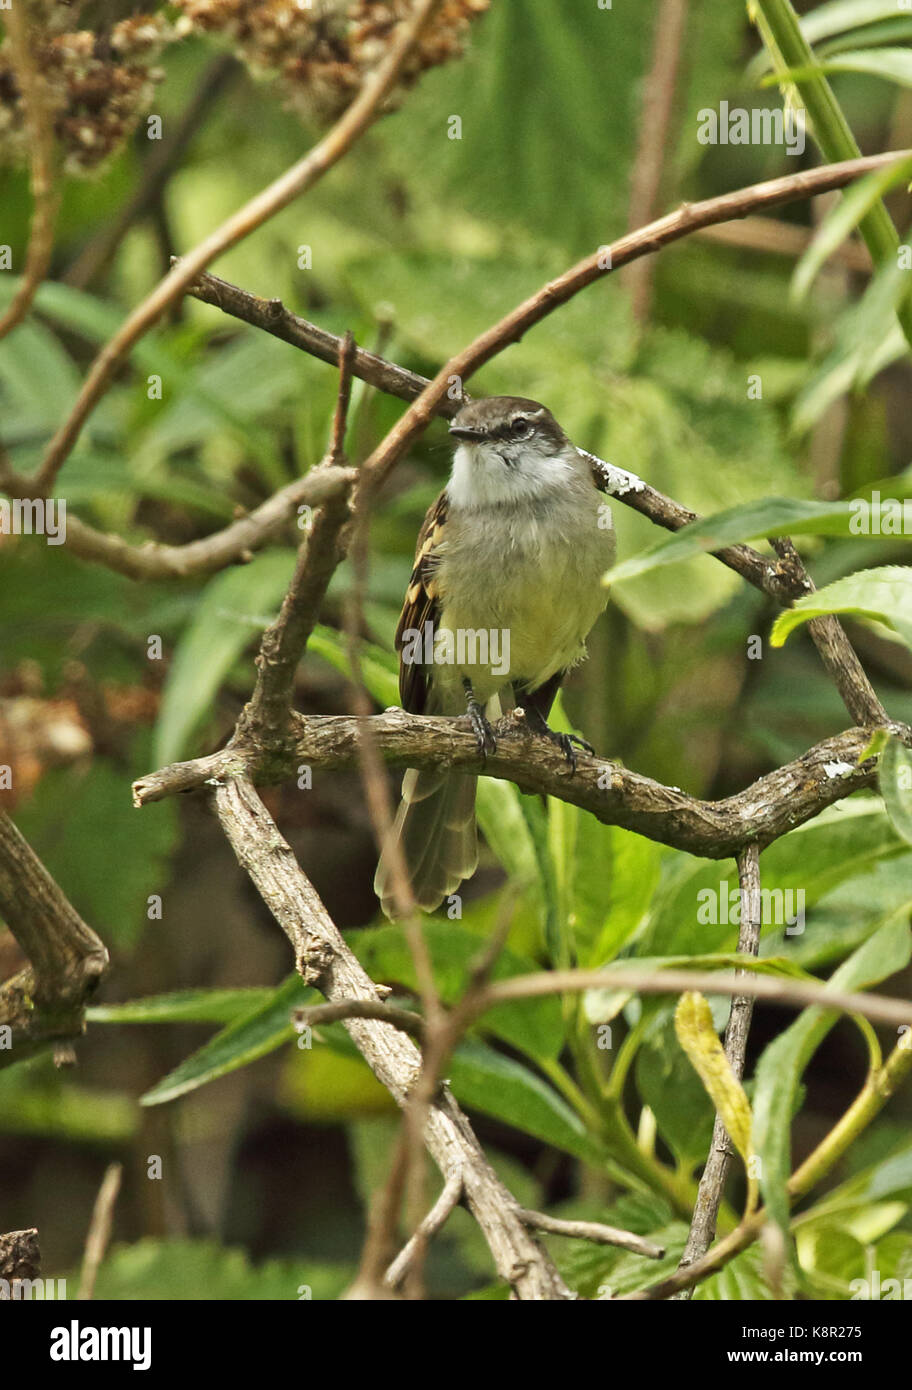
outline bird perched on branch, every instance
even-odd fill
[[[497,749],[491,721],[519,706],[533,732],[558,744],[575,767],[574,744],[593,750],[576,736],[554,732],[546,720],[565,672],[585,657],[585,639],[608,600],[600,579],[615,557],[615,539],[610,511],[601,496],[593,457],[575,448],[546,406],[524,397],[488,397],[465,404],[452,421],[449,432],[457,444],[449,484],[428,511],[419,534],[414,564],[395,638],[400,663],[399,688],[403,708],[414,713],[458,715],[468,712],[483,756]],[[399,844],[416,904],[432,912],[477,866],[475,811],[476,777],[440,769],[404,773],[401,804],[390,833]],[[397,913],[391,844],[386,845],[375,875],[375,890],[387,917]]]

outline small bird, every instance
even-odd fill
[[[532,731],[558,744],[575,768],[574,743],[593,751],[583,740],[551,730],[546,719],[565,673],[585,657],[585,640],[608,600],[600,580],[615,558],[615,538],[610,511],[600,493],[593,457],[574,447],[547,407],[531,399],[503,396],[475,399],[458,410],[448,431],[457,443],[449,483],[427,512],[418,537],[414,564],[396,634],[402,707],[412,713],[469,715],[483,756],[497,749],[490,721],[521,707]],[[429,913],[477,869],[476,777],[448,770],[405,771],[401,803],[390,833],[399,840],[415,902]],[[389,849],[383,850],[373,885],[387,917],[397,915]]]

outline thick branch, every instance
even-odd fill
[[[0,1048],[0,1067],[22,1059],[46,1042],[79,1036],[83,1029],[83,1009],[108,964],[108,953],[98,936],[82,921],[37,856],[5,813],[0,812],[0,915],[30,961],[30,966],[0,986],[0,1024],[12,1028],[12,1048]]]
[[[35,1279],[40,1276],[40,1254],[37,1227],[29,1229],[0,1234],[0,1278],[11,1284],[18,1280]],[[4,1294],[0,1290],[0,1298],[5,1298]]]
[[[235,853],[294,948],[297,968],[303,979],[320,990],[330,1002],[358,998],[379,1002],[378,990],[348,947],[249,781],[235,779],[214,792],[215,809]],[[500,1276],[510,1284],[516,1299],[558,1300],[572,1297],[547,1255],[522,1222],[518,1203],[493,1172],[467,1121],[445,1086],[441,1086],[428,1110],[424,1131],[425,1143],[448,1184],[459,1173],[467,1205],[484,1233]],[[398,1029],[384,1022],[350,1018],[345,1025],[372,1070],[400,1106],[404,1107],[419,1075],[421,1057],[415,1045]]]
[[[876,784],[876,758],[858,762],[870,742],[870,731],[856,727],[815,745],[802,756],[768,774],[735,795],[711,803],[666,786],[618,765],[581,754],[574,774],[559,748],[530,734],[516,715],[499,723],[497,751],[482,764],[469,720],[411,715],[394,709],[367,721],[376,747],[388,765],[429,769],[443,766],[513,781],[523,792],[553,796],[589,811],[602,822],[633,830],[651,839],[712,859],[734,856],[754,842],[761,848],[851,793]],[[244,772],[264,781],[282,781],[303,762],[313,767],[349,768],[357,765],[364,720],[342,716],[295,717],[296,743],[291,753],[278,757],[269,748],[240,745],[154,772],[134,783],[133,798],[137,806]],[[890,726],[904,742],[912,747],[912,730],[898,724]]]
[[[262,300],[219,278],[205,274],[187,291],[195,297],[272,334],[326,362],[337,362],[344,340],[289,312],[279,300]],[[810,633],[852,719],[858,724],[875,726],[886,722],[886,715],[837,617],[815,619],[808,625]],[[812,584],[796,551],[783,548],[778,562],[743,543],[712,552],[717,559],[784,606],[813,589]],[[603,478],[606,492],[664,528],[674,532],[699,519],[698,515],[634,476],[607,466],[594,455],[586,455]],[[356,350],[352,365],[353,374],[390,394],[415,402],[431,385],[428,379],[364,350]],[[461,403],[437,392],[430,414],[450,418]]]

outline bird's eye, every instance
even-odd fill
[[[516,418],[512,421],[511,428],[513,435],[518,437],[522,437],[528,434],[531,428],[529,421],[525,418],[520,416]]]

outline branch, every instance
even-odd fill
[[[756,998],[796,1009],[814,1007],[867,1017],[872,1021],[897,1028],[912,1025],[912,1000],[831,989],[828,985],[742,972],[720,973],[710,971],[681,969],[655,970],[615,967],[601,970],[572,969],[515,977],[489,985],[475,1002],[472,1012],[473,1019],[499,1004],[572,991],[609,990],[662,995],[692,991]]]
[[[314,1028],[351,1018],[370,1019],[386,1022],[419,1040],[423,1039],[426,1024],[420,1014],[378,999],[345,999],[337,1002],[300,1008],[293,1011],[293,1021],[296,1028],[307,1026]]]
[[[86,1240],[78,1294],[79,1301],[87,1301],[92,1299],[99,1269],[110,1239],[115,1205],[120,1191],[123,1170],[121,1162],[113,1162],[106,1170],[94,1206]]]
[[[262,300],[223,280],[206,273],[189,289],[190,294],[327,362],[336,362],[344,340],[289,312],[278,299]],[[810,635],[854,722],[878,727],[888,718],[837,618],[828,616],[808,623]],[[743,543],[712,552],[715,558],[785,606],[814,588],[793,546],[777,562]],[[586,455],[603,478],[606,492],[663,528],[675,532],[700,517],[633,475],[606,465],[594,455]],[[352,363],[353,374],[389,394],[416,402],[433,385],[428,379],[373,354],[358,349]],[[438,392],[430,413],[452,418],[461,404]],[[708,206],[700,203],[689,211]]]
[[[249,781],[240,778],[216,789],[213,802],[220,821],[236,855],[294,948],[297,968],[305,982],[319,989],[330,1002],[353,999],[379,1000],[378,990],[348,947]],[[492,1170],[467,1121],[445,1086],[440,1087],[428,1109],[424,1130],[424,1142],[447,1182],[458,1172],[461,1176],[466,1202],[484,1234],[500,1276],[511,1285],[515,1299],[556,1300],[572,1298],[545,1251],[527,1231],[519,1215],[519,1205]],[[404,1108],[419,1075],[421,1056],[414,1044],[396,1028],[384,1022],[351,1018],[345,1026],[372,1070],[400,1106]]]
[[[741,217],[758,209],[772,207],[843,187],[860,176],[906,157],[911,151],[899,151],[855,159],[779,178],[698,203],[682,205],[678,210],[601,248],[548,283],[451,358],[373,452],[364,465],[365,474],[376,483],[382,481],[425,428],[455,375],[463,383],[474,373],[582,289],[616,269],[714,223]]]
[[[0,1048],[0,1068],[29,1055],[48,1042],[76,1037],[82,1034],[85,1004],[108,966],[108,953],[98,936],[83,922],[37,856],[5,813],[0,812],[0,914],[31,964],[0,987],[0,1024],[12,1030],[12,1048]]]
[[[229,565],[249,558],[252,553],[282,532],[285,526],[299,515],[298,507],[329,505],[349,490],[356,476],[354,470],[319,466],[279,490],[248,515],[207,537],[178,546],[149,543],[139,546],[130,545],[118,536],[102,532],[75,517],[67,516],[66,548],[82,559],[97,563],[135,580],[179,579],[212,573]]]
[[[20,1280],[34,1280],[40,1276],[40,1254],[37,1228],[30,1228],[0,1235],[0,1278],[10,1285]],[[15,1292],[12,1287],[7,1295],[0,1289],[0,1299],[11,1299],[15,1297]]]
[[[94,360],[70,414],[51,441],[33,485],[42,492],[50,490],[59,471],[74,446],[84,424],[110,384],[113,374],[135,345],[206,266],[280,212],[338,162],[379,115],[381,106],[396,84],[405,63],[440,0],[419,0],[412,17],[402,25],[399,37],[375,72],[369,76],[357,97],[323,139],[300,160],[236,212],[174,266],[147,298],[135,309]]]
[[[663,1247],[633,1233],[601,1223],[558,1219],[546,1214],[522,1208],[520,1216],[528,1227],[548,1233],[622,1248],[647,1258],[662,1259],[666,1253]]]
[[[10,333],[24,318],[49,267],[52,253],[54,228],[59,200],[54,184],[54,150],[53,127],[46,98],[45,79],[34,61],[25,5],[16,3],[7,10],[4,20],[13,58],[13,67],[20,90],[30,151],[30,174],[33,203],[33,213],[24,272],[10,305],[0,319],[0,340]]]
[[[427,1243],[444,1225],[461,1200],[463,1192],[463,1174],[455,1168],[447,1179],[439,1197],[384,1275],[383,1283],[392,1290],[399,1286],[409,1272],[419,1252],[423,1250]]]
[[[681,51],[687,25],[688,0],[660,0],[654,22],[652,63],[644,84],[639,120],[637,146],[634,158],[628,222],[628,230],[632,230],[653,216],[660,194],[664,159],[668,143]],[[629,275],[633,318],[638,323],[644,323],[649,317],[652,283],[652,261],[642,260]]]
[[[883,1108],[912,1070],[912,1050],[907,1043],[907,1034],[895,1045],[884,1065],[870,1074],[861,1092],[833,1129],[792,1175],[788,1184],[789,1199],[794,1201],[804,1196],[831,1171],[850,1146]],[[621,1296],[625,1300],[637,1301],[666,1299],[714,1274],[760,1235],[768,1219],[766,1209],[762,1207],[716,1245],[701,1259],[686,1269],[679,1269],[665,1280],[644,1290]]]
[[[870,731],[856,727],[826,740],[732,796],[714,802],[702,800],[613,763],[580,753],[575,774],[558,748],[530,733],[516,713],[497,724],[498,749],[482,763],[469,720],[413,715],[395,709],[366,720],[345,716],[295,716],[296,741],[292,751],[276,754],[267,745],[238,745],[148,774],[133,784],[133,802],[137,806],[243,773],[264,781],[282,781],[302,762],[327,769],[356,767],[365,725],[386,764],[421,769],[444,767],[510,780],[526,793],[552,796],[591,812],[599,821],[629,829],[657,841],[713,860],[733,856],[749,845],[763,847],[851,793],[876,784],[876,758],[858,762],[870,743]],[[912,747],[912,729],[893,723],[888,727]]]
[[[243,740],[248,731],[255,737],[283,742],[289,727],[295,675],[319,613],[319,609],[343,552],[341,532],[350,515],[349,500],[353,471],[339,469],[351,388],[351,365],[354,343],[350,334],[346,334],[339,352],[340,382],[328,456],[324,466],[330,477],[342,471],[347,482],[317,511],[310,533],[299,548],[295,571],[275,621],[264,632],[257,657],[257,678],[254,692],[238,723],[233,740]]]
[[[679,1269],[685,1269],[703,1257],[715,1237],[717,1217],[734,1148],[721,1118],[717,1113],[708,1157],[700,1182],[689,1236],[679,1264]],[[741,921],[738,944],[739,953],[756,956],[759,948],[762,912],[759,853],[755,845],[738,855],[738,863],[741,899]],[[755,1001],[751,995],[733,995],[724,1042],[724,1052],[738,1081],[743,1075],[748,1035]]]

